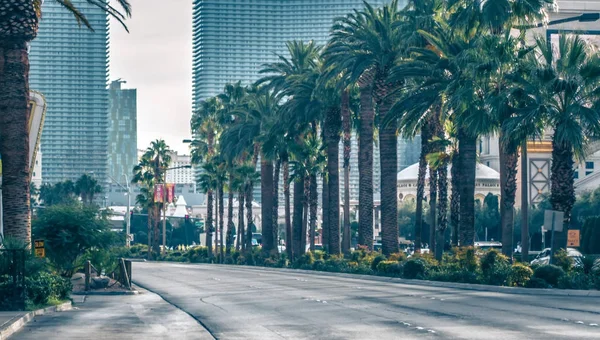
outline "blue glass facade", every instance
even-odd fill
[[[137,89],[123,89],[122,85],[125,81],[118,80],[111,82],[109,89],[110,115],[109,146],[109,153],[108,157],[109,171],[109,175],[121,183],[124,179],[123,174],[127,175],[129,179],[132,177],[133,167],[138,164],[137,153]]]
[[[241,80],[245,85],[255,81],[259,78],[258,72],[264,63],[273,62],[276,54],[285,54],[285,42],[292,40],[313,40],[321,45],[326,43],[334,18],[349,13],[355,8],[360,9],[363,5],[363,0],[194,0],[193,29],[193,101],[194,107],[200,101],[221,92],[225,84]],[[377,5],[387,2],[386,0],[372,0],[370,4]]]
[[[48,103],[47,113],[41,143],[41,150],[44,155],[42,170],[42,179],[44,183],[53,183],[69,179],[74,180],[84,173],[94,172],[95,177],[104,185],[108,168],[108,141],[109,119],[107,82],[108,76],[108,17],[102,10],[90,5],[84,0],[72,0],[73,4],[84,13],[93,27],[94,32],[78,25],[74,17],[55,1],[45,1],[42,8],[43,13],[38,36],[31,44],[30,55],[30,87],[44,94]]]

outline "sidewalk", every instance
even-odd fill
[[[69,311],[38,316],[10,338],[11,340],[32,339],[80,339],[84,338],[143,339],[214,339],[196,320],[189,315],[166,302],[157,295],[144,290],[140,295],[108,296],[104,295],[74,296],[74,309]]]

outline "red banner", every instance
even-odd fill
[[[157,203],[161,203],[163,202],[165,197],[164,192],[164,185],[162,184],[156,184],[154,188],[154,202]]]
[[[166,184],[166,192],[167,202],[172,203],[175,201],[175,184],[169,183],[171,184]]]

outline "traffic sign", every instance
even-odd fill
[[[34,243],[34,251],[35,257],[45,258],[45,241],[43,240],[35,240]]]
[[[563,231],[564,217],[564,212],[560,211],[549,210],[545,210],[544,219],[544,229],[551,231],[559,232]]]
[[[580,230],[570,230],[569,229],[568,234],[567,246],[572,247],[580,247]]]

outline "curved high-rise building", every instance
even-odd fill
[[[104,11],[84,0],[72,0],[73,4],[86,16],[94,31],[78,25],[76,19],[56,1],[45,1],[43,5],[43,15],[40,25],[38,37],[31,43],[30,54],[31,67],[30,72],[30,88],[44,94],[48,107],[41,142],[41,150],[44,156],[42,167],[42,178],[44,183],[54,183],[68,179],[75,180],[84,173],[93,173],[100,183],[105,184],[108,167],[108,136],[109,122],[107,78],[108,74],[108,17]]]
[[[313,40],[321,45],[327,41],[329,32],[335,18],[346,14],[363,7],[363,0],[195,0],[193,19],[193,105],[206,98],[220,93],[225,84],[240,81],[246,85],[259,79],[258,72],[263,64],[275,61],[276,55],[285,53],[285,42],[292,40]],[[380,5],[390,0],[370,0],[371,5]]]

